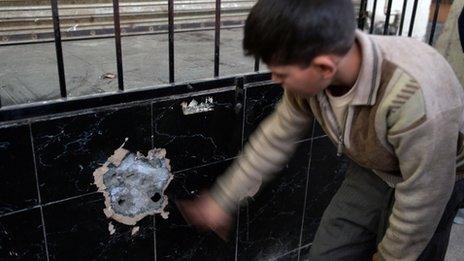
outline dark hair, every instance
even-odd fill
[[[323,54],[330,54],[345,55],[350,49],[354,43],[356,26],[355,21],[354,7],[351,0],[259,0],[252,9],[246,21],[244,33],[243,47],[246,55],[252,55],[263,60],[266,64],[279,65],[298,64],[307,67],[315,56]]]

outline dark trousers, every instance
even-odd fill
[[[319,227],[312,245],[309,258],[304,259],[313,261],[320,260],[326,261],[347,260],[371,260],[378,244],[382,239],[388,226],[388,221],[394,201],[394,189],[390,187],[371,171],[352,163],[347,172],[346,178],[324,213]],[[456,183],[450,200],[447,205],[438,227],[426,248],[417,260],[444,260],[449,240],[453,220],[464,199],[464,179]]]

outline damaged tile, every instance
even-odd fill
[[[188,115],[193,114],[211,111],[215,110],[214,109],[214,105],[213,98],[211,97],[206,97],[204,102],[198,103],[194,98],[190,103],[184,102],[181,103],[182,110],[184,115]]]
[[[24,125],[5,128],[0,128],[0,215],[34,206],[38,204],[38,199],[36,181],[34,170],[32,146],[30,137],[29,126]]]
[[[53,204],[44,207],[44,218],[46,223],[50,260],[154,260],[154,241],[153,216],[146,217],[138,222],[139,230],[138,234],[132,235],[133,227],[116,222],[112,222],[114,233],[110,235],[109,226],[109,221],[102,211],[105,207],[103,195],[99,193]]]
[[[159,102],[153,104],[153,138],[155,147],[165,148],[167,152],[167,158],[171,159],[171,164],[173,171],[181,171],[190,168],[224,160],[229,159],[236,156],[240,148],[241,141],[242,123],[242,112],[235,113],[235,90],[225,92]],[[182,104],[188,107],[192,102],[194,98],[197,104],[206,103],[214,107],[214,110],[203,111],[199,113],[184,115]]]
[[[93,183],[93,171],[102,165],[113,151],[122,144],[127,136],[129,140],[124,147],[129,150],[146,153],[151,147],[150,134],[151,130],[150,123],[151,110],[149,105],[122,109],[116,109],[56,119],[32,124],[32,129],[36,154],[38,176],[42,194],[42,201],[46,203],[97,191],[97,187]]]
[[[173,177],[170,171],[169,160],[165,159],[166,151],[163,149],[151,149],[146,157],[139,152],[135,154],[128,151],[120,146],[101,168],[99,168],[93,173],[96,185],[105,198],[105,204],[106,208],[103,211],[107,217],[127,225],[134,225],[140,220],[149,215],[160,214],[166,219],[169,214],[163,210],[168,203],[168,199],[164,192]]]

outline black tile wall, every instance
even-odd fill
[[[224,242],[212,232],[202,232],[193,227],[188,225],[178,210],[175,204],[175,200],[188,199],[194,199],[201,191],[209,188],[214,182],[217,176],[221,175],[227,168],[232,161],[222,161],[224,162],[212,164],[198,168],[192,169],[174,174],[174,178],[166,191],[170,201],[166,209],[170,212],[168,220],[157,215],[156,219],[157,260],[235,260],[235,227],[233,225],[228,242]]]
[[[111,235],[109,231],[109,221],[103,212],[104,206],[102,193],[98,193],[58,203],[51,204],[43,208],[46,228],[48,245],[50,260],[154,260],[154,222],[152,216],[148,216],[137,223],[139,230],[136,234],[132,236],[132,227],[121,224],[115,221],[111,221],[115,229],[115,233]]]
[[[325,209],[328,205],[344,179],[346,171],[348,167],[348,160],[344,157],[337,157],[335,145],[330,140],[328,137],[313,139],[311,160],[310,167],[310,178],[309,183],[306,209],[302,235],[303,235],[302,246],[311,243],[313,239],[323,213]]]
[[[266,86],[260,86],[248,88],[246,90],[246,95],[245,118],[244,141],[245,143],[261,121],[263,120],[274,111],[275,107],[282,97],[283,91],[282,87],[275,85]],[[311,138],[311,131],[308,131],[304,137],[300,140],[305,140]]]
[[[40,208],[35,208],[30,210],[29,210],[1,217],[0,218],[0,260],[46,260],[46,254],[41,217]]]
[[[230,91],[223,93],[206,95],[188,98],[171,100],[153,104],[153,132],[154,146],[167,149],[167,156],[171,161],[171,166],[174,171],[179,171],[194,167],[235,157],[240,149],[242,124],[242,111],[235,112],[235,91]],[[198,103],[204,102],[207,97],[212,97],[214,102],[214,110],[212,111],[188,115],[184,115],[181,108],[183,102],[190,103],[194,98]]]
[[[239,230],[239,245],[238,254],[239,260],[270,260],[289,252],[299,247],[300,236],[303,214],[303,210],[308,173],[308,163],[310,155],[311,141],[306,141],[300,143],[296,152],[285,169],[278,173],[272,182],[263,185],[260,192],[252,199],[249,202],[247,206],[242,207],[240,211]]]
[[[290,162],[271,183],[265,184],[257,195],[240,209],[237,215],[237,231],[232,231],[228,242],[224,242],[211,232],[201,232],[185,223],[174,202],[180,199],[194,199],[201,191],[210,187],[218,175],[223,173],[261,120],[271,113],[283,93],[280,87],[273,85],[246,88],[245,110],[236,110],[236,93],[231,91],[187,98],[176,98],[151,104],[102,111],[35,122],[24,126],[16,126],[0,129],[0,255],[0,259],[46,260],[46,241],[50,260],[129,260],[235,260],[236,255],[241,260],[298,260],[299,252],[303,258],[308,252],[323,211],[343,179],[348,160],[336,157],[334,147],[317,124],[305,139],[314,136],[314,140],[304,139]],[[96,192],[92,174],[128,137],[125,148],[145,153],[153,146],[166,149],[175,177],[166,192],[170,199],[167,209],[170,213],[168,219],[148,217],[139,222],[140,229],[137,234],[131,235],[132,228],[112,221],[116,231],[112,236],[108,230],[109,222],[103,212],[103,196]],[[202,103],[208,96],[214,99],[214,111],[188,115],[182,114],[181,103],[196,100]],[[35,152],[39,188],[43,206],[39,205],[33,150]],[[41,207],[45,225],[42,224]],[[308,164],[311,157],[310,170]]]
[[[41,192],[42,202],[46,203],[84,194],[96,191],[97,187],[93,185],[93,171],[106,161],[108,157],[112,155],[115,150],[122,145],[126,137],[129,139],[124,147],[134,152],[139,151],[146,153],[151,147],[150,135],[151,131],[150,122],[151,109],[149,105],[124,109],[85,114],[35,123],[32,124],[32,130],[36,156],[39,184]]]
[[[0,129],[0,215],[25,208],[34,206],[38,204],[38,198],[36,181],[33,162],[33,158],[29,127],[27,125],[13,127]]]
[[[283,89],[279,86],[275,85],[269,86],[262,86],[247,88],[246,93],[245,118],[244,141],[245,143],[261,121],[274,111],[275,107],[281,98],[283,93]]]

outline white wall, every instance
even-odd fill
[[[430,9],[431,0],[419,0],[416,14],[415,23],[412,36],[417,39],[424,40],[425,36],[426,36],[427,26]],[[407,7],[405,19],[403,29],[403,35],[408,35],[409,29],[414,1],[415,0],[404,0],[408,2]],[[388,0],[377,0],[377,5],[375,21],[385,21],[385,14]],[[393,0],[392,5],[390,23],[393,23],[394,18],[394,14],[401,13],[403,5],[403,0]],[[374,0],[368,0],[367,10],[372,14],[373,4]]]

